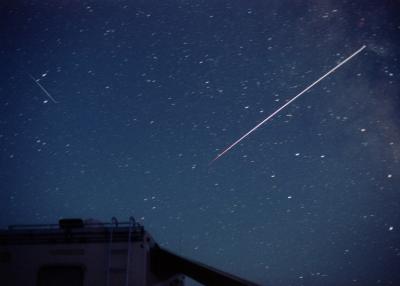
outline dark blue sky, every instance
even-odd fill
[[[17,223],[50,223],[64,217],[95,218],[108,221],[113,215],[124,221],[132,214],[150,231],[159,243],[178,253],[266,285],[398,285],[400,260],[400,94],[399,5],[394,1],[222,1],[51,1],[2,1],[0,16],[0,169],[0,227]],[[209,162],[226,147],[362,45],[367,45],[366,49],[263,126],[210,167]],[[29,75],[33,76],[58,103],[54,103]]]

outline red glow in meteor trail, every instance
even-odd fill
[[[344,60],[338,64],[333,68],[310,85],[279,108],[258,124],[229,146],[216,156],[209,164],[210,165],[221,157],[225,154],[231,149],[239,143],[248,136],[262,125],[268,121],[290,104],[317,84],[325,78],[334,72],[340,67],[343,65],[358,54],[364,49],[366,48],[366,45],[364,45]]]

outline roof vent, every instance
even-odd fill
[[[70,218],[68,219],[60,219],[59,222],[59,227],[62,229],[69,229],[78,228],[82,228],[84,227],[84,223],[82,219]]]

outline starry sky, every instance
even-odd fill
[[[400,245],[400,49],[399,3],[395,1],[312,1],[270,0],[266,1],[146,0],[106,0],[88,1],[66,0],[5,0],[0,5],[0,227],[20,223],[55,223],[60,218],[71,217],[94,218],[108,222],[113,215],[125,222],[132,215],[145,226],[159,243],[172,251],[265,285],[400,285]],[[341,61],[364,45],[368,47],[305,94],[211,165],[210,161],[225,148]]]

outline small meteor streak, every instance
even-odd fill
[[[325,78],[334,72],[340,67],[358,54],[364,49],[366,48],[366,45],[363,45],[363,46],[351,55],[341,62],[306,88],[283,105],[258,124],[229,146],[216,156],[210,163],[210,165],[217,160],[235,146],[257,129],[272,118],[282,110],[294,101],[313,87]]]
[[[52,101],[54,102],[52,103],[58,103],[50,94],[40,83],[37,79],[35,79],[29,72],[28,74],[29,76],[39,87],[47,96]]]

